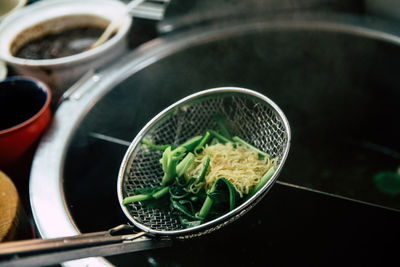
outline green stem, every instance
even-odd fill
[[[196,182],[197,184],[203,181],[204,181],[205,177],[210,161],[210,154],[207,154],[206,156],[206,160],[204,166],[204,167],[197,181]]]
[[[219,129],[219,131],[222,135],[223,136],[228,140],[232,138],[230,133],[227,128],[223,117],[220,113],[217,113],[213,115],[213,118],[217,124]]]
[[[136,202],[147,200],[152,198],[152,195],[150,194],[137,194],[139,195],[135,195],[127,197],[123,199],[123,205],[126,205],[131,203]]]
[[[158,199],[162,197],[168,193],[169,191],[169,186],[165,187],[164,187],[160,190],[153,194],[152,195],[153,198]]]
[[[257,192],[268,182],[275,172],[276,171],[276,167],[275,166],[271,166],[270,168],[264,175],[259,182],[255,185],[251,191],[247,196],[246,199],[248,199],[254,195]]]
[[[176,170],[176,175],[179,177],[183,175],[186,171],[192,164],[194,161],[195,157],[193,153],[189,152],[181,162],[177,165]]]
[[[162,168],[164,172],[164,175],[162,181],[162,186],[165,186],[171,182],[176,175],[176,168],[179,160],[185,155],[186,149],[183,147],[179,147],[171,151],[171,147],[167,147],[167,148],[164,152],[160,161],[162,165]]]
[[[218,138],[214,137],[215,138],[212,138],[211,142],[210,140],[210,145],[217,145],[215,144],[219,143]]]
[[[182,213],[188,217],[192,219],[199,219],[197,218],[190,213],[184,206],[180,204],[176,201],[172,201],[171,203],[173,207],[174,208],[178,210]]]
[[[209,195],[215,192],[217,185],[217,180],[212,186],[207,194],[207,196],[197,216],[201,219],[205,219],[209,212],[211,208],[214,201]]]
[[[185,149],[188,151],[193,152],[194,148],[200,143],[203,137],[204,136],[198,135],[200,136],[196,136],[188,140],[180,146],[187,148]]]
[[[168,144],[162,145],[157,145],[153,143],[149,140],[145,138],[144,137],[141,141],[141,143],[146,145],[153,149],[158,150],[162,150],[162,151],[166,149],[167,147],[172,146]]]
[[[212,206],[213,202],[213,199],[208,196],[207,195],[206,199],[203,204],[197,216],[200,219],[204,220]]]
[[[210,137],[210,132],[208,131],[207,130],[205,134],[202,138],[198,145],[195,147],[194,152],[196,153],[200,153],[204,147],[205,145],[208,141]]]
[[[263,157],[267,157],[270,158],[270,155],[265,152],[262,151],[248,143],[242,139],[236,136],[235,136],[231,139],[234,141],[252,150],[256,151],[259,155]]]
[[[207,130],[222,143],[224,144],[229,142],[233,142],[232,141],[224,136],[213,130]]]

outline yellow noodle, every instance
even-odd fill
[[[249,193],[252,188],[259,182],[261,178],[268,170],[271,166],[276,165],[276,159],[271,159],[267,158],[259,159],[258,153],[246,147],[242,146],[233,147],[232,143],[222,144],[218,143],[214,145],[206,146],[200,154],[196,155],[195,161],[185,174],[186,179],[190,179],[192,177],[199,177],[204,167],[207,154],[210,154],[210,163],[205,178],[205,188],[207,192],[219,177],[224,177],[230,181],[240,195],[240,197]],[[193,191],[198,191],[198,188],[192,188]]]

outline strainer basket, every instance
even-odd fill
[[[120,169],[118,185],[118,193],[120,204],[125,197],[132,196],[137,188],[154,187],[160,185],[163,172],[159,160],[162,155],[162,151],[149,150],[146,145],[140,144],[143,138],[149,139],[156,144],[166,144],[179,145],[194,136],[204,134],[207,129],[217,129],[216,121],[212,119],[213,114],[222,114],[228,128],[233,135],[239,136],[254,146],[267,153],[273,158],[278,157],[277,170],[267,184],[252,197],[230,212],[216,219],[191,228],[184,228],[180,223],[177,217],[168,210],[149,208],[138,202],[120,206],[125,214],[135,226],[148,233],[159,235],[165,235],[183,238],[189,238],[211,232],[235,220],[247,212],[266,194],[277,178],[287,157],[290,144],[290,127],[285,115],[275,103],[265,96],[249,89],[233,87],[224,87],[202,91],[189,96],[165,109],[160,113],[144,127],[133,141],[127,151]]]

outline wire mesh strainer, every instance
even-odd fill
[[[227,126],[232,134],[240,137],[273,157],[278,157],[277,170],[273,176],[265,186],[250,199],[232,211],[216,219],[195,227],[185,228],[181,225],[178,218],[168,210],[157,209],[145,207],[139,202],[121,206],[125,214],[135,226],[146,232],[158,235],[165,235],[183,238],[189,238],[211,232],[233,221],[241,216],[259,201],[275,181],[286,159],[290,144],[290,129],[287,119],[279,107],[268,98],[254,91],[241,88],[225,87],[202,91],[189,96],[169,107],[160,113],[144,127],[129,147],[120,170],[119,177],[118,196],[121,204],[124,197],[134,195],[136,188],[154,187],[160,185],[163,172],[159,160],[162,155],[161,151],[148,150],[146,146],[140,143],[143,138],[151,139],[154,144],[168,144],[179,145],[194,136],[204,134],[207,129],[216,129],[217,125],[212,118],[213,114],[219,113],[224,116]]]
[[[0,266],[41,265],[47,265],[84,257],[113,255],[140,250],[145,247],[129,242],[144,235],[174,238],[193,238],[217,230],[242,216],[261,200],[278,177],[288,154],[290,143],[290,130],[288,122],[285,116],[278,106],[266,97],[254,91],[241,88],[225,87],[202,91],[189,96],[172,105],[153,118],[139,133],[128,148],[120,168],[118,179],[118,196],[121,207],[128,219],[132,222],[134,226],[122,225],[107,231],[94,233],[89,233],[63,238],[29,240],[0,244]],[[233,135],[239,136],[251,144],[273,157],[278,157],[277,168],[274,174],[263,187],[245,202],[231,211],[213,220],[194,227],[184,228],[176,217],[169,210],[153,209],[142,206],[140,202],[127,205],[122,204],[123,199],[134,194],[135,189],[156,186],[160,185],[163,173],[159,160],[163,153],[159,151],[149,150],[140,143],[143,138],[147,138],[158,144],[180,144],[192,137],[203,133],[208,129],[215,129],[216,125],[211,116],[220,112],[225,118],[227,126]],[[152,248],[163,246],[164,239],[159,239]],[[142,232],[132,234],[138,227]],[[130,231],[127,235],[125,230]]]

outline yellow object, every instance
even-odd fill
[[[185,174],[186,179],[193,177],[199,177],[204,167],[206,156],[208,153],[210,156],[210,163],[205,176],[206,190],[208,191],[219,177],[225,177],[230,182],[231,182],[241,197],[248,194],[255,185],[259,182],[262,177],[272,166],[276,166],[276,159],[268,159],[270,158],[259,159],[258,153],[244,146],[233,147],[232,143],[222,144],[218,143],[214,145],[206,146],[200,154],[196,155],[195,161]]]
[[[18,225],[18,217],[20,206],[20,202],[17,190],[15,186],[9,177],[4,173],[0,171],[0,242],[2,241],[13,240],[16,234],[16,230]]]

